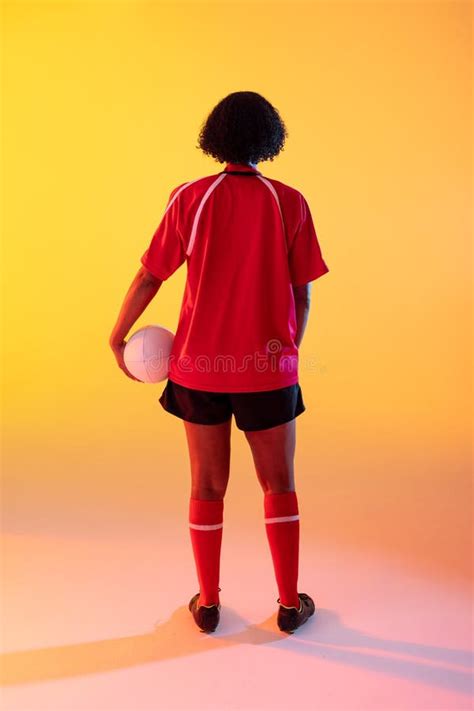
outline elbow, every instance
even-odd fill
[[[163,282],[143,266],[142,266],[138,272],[138,276],[142,284],[149,286],[160,287]]]

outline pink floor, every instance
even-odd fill
[[[199,632],[186,605],[192,595],[198,590],[187,527],[177,521],[163,523],[145,537],[131,531],[111,539],[90,531],[89,537],[18,534],[4,537],[3,643],[4,647],[2,705],[3,711],[115,711],[286,710],[350,711],[443,709],[449,711],[472,709],[471,664],[472,608],[468,589],[442,585],[416,576],[388,560],[365,557],[361,552],[326,548],[302,535],[299,590],[310,593],[316,601],[317,614],[291,636],[283,634],[276,628],[277,593],[263,524],[243,534],[231,526],[224,529],[221,570],[221,624],[212,636]]]

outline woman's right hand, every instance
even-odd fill
[[[111,340],[109,344],[115,356],[118,365],[124,372],[128,377],[139,382],[144,382],[134,376],[127,368],[125,364],[124,357],[124,351],[126,344],[125,340],[118,342]]]

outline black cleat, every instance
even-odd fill
[[[298,610],[294,607],[285,607],[280,604],[277,619],[278,628],[282,631],[291,633],[297,628],[301,626],[308,618],[314,614],[315,610],[315,604],[311,597],[305,593],[298,593],[300,600],[300,609]],[[278,598],[276,602],[280,603],[280,598]]]
[[[197,592],[191,599],[188,606],[198,627],[204,632],[214,632],[218,625],[220,618],[220,611],[221,607],[220,603],[209,606],[199,606],[198,600],[201,592]],[[218,588],[220,593],[221,588]]]

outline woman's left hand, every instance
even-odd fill
[[[118,365],[124,372],[128,377],[139,382],[144,382],[137,378],[127,369],[125,364],[124,357],[124,351],[127,341],[123,340],[119,342],[110,341],[109,344],[115,356]]]

